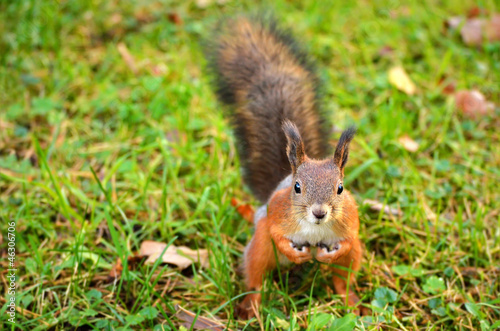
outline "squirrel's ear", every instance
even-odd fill
[[[342,133],[342,134],[336,148],[334,155],[334,162],[339,168],[342,174],[348,159],[349,148],[349,144],[353,138],[357,130],[353,127],[351,127]]]
[[[295,124],[288,120],[284,120],[282,127],[288,142],[286,151],[293,173],[296,173],[297,168],[305,161],[305,154],[303,142],[298,129]]]

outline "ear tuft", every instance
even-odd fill
[[[342,173],[348,159],[349,148],[349,144],[353,138],[356,132],[356,127],[351,127],[343,132],[337,145],[334,155],[334,163],[338,166]]]
[[[284,132],[287,139],[287,147],[286,151],[293,173],[296,173],[297,169],[305,160],[306,155],[305,154],[303,142],[298,129],[295,124],[288,120],[285,120],[283,123],[282,128]]]

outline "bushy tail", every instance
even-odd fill
[[[304,141],[307,155],[313,158],[322,158],[328,154],[328,122],[319,110],[317,89],[318,79],[306,54],[300,50],[288,32],[278,29],[273,19],[252,19],[245,17],[238,17],[225,22],[217,32],[208,50],[209,67],[213,74],[216,93],[220,101],[230,106],[241,162],[244,168],[244,178],[254,194],[261,201],[265,203],[281,180],[292,172],[286,154],[286,139],[282,129],[283,120],[288,119],[296,124]]]

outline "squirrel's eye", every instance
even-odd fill
[[[299,194],[301,193],[301,188],[299,183],[297,182],[296,181],[294,188],[296,193]]]
[[[337,192],[338,196],[339,195],[343,192],[343,185],[341,184],[339,184]]]

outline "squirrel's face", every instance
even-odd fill
[[[319,225],[337,219],[342,213],[342,208],[344,196],[343,180],[344,176],[344,169],[348,156],[348,146],[354,135],[355,129],[349,129],[342,134],[333,157],[321,161],[309,159],[305,154],[301,137],[297,128],[294,124],[289,121],[284,121],[283,128],[288,141],[287,150],[287,155],[291,165],[293,176],[291,197],[292,201],[292,211],[297,219]]]
[[[328,159],[320,161],[312,160],[308,159],[298,167],[296,172],[293,177],[292,185],[293,185],[291,196],[292,200],[292,209],[295,216],[300,220],[309,222],[313,224],[323,224],[335,219],[337,215],[341,212],[341,208],[343,199],[343,177],[339,168],[334,164],[333,159]]]

